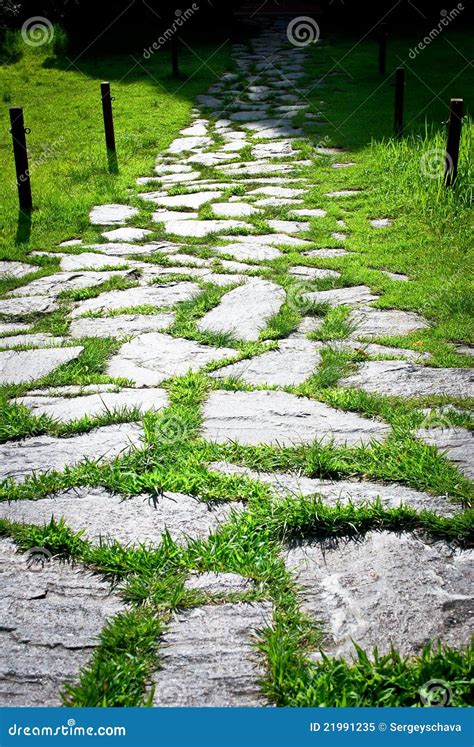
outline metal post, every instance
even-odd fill
[[[110,82],[101,82],[101,91],[103,114],[106,143],[107,151],[116,151],[114,128],[112,106],[112,99],[110,89]]]
[[[397,67],[395,74],[395,104],[394,125],[395,137],[401,137],[403,133],[404,98],[405,76],[405,71],[404,67]]]
[[[25,129],[23,111],[22,107],[12,107],[10,110],[10,118],[17,182],[20,210],[27,213],[32,212],[32,198],[28,157],[26,142],[26,135],[29,130]]]
[[[445,162],[445,184],[448,188],[453,185],[457,177],[460,141],[462,128],[463,106],[463,99],[453,98],[450,101],[450,111],[448,125],[448,131]]]
[[[386,71],[386,63],[387,41],[388,35],[387,26],[385,23],[381,23],[379,29],[379,74],[384,76]]]

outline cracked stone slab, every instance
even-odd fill
[[[349,317],[349,322],[355,330],[353,336],[370,339],[381,337],[402,336],[407,335],[417,330],[427,328],[428,324],[422,317],[413,312],[408,312],[394,309],[386,310],[377,309],[369,306],[363,306],[358,309],[352,311]]]
[[[273,350],[227,366],[210,375],[214,378],[220,379],[231,376],[242,380],[249,384],[257,386],[261,385],[284,386],[301,384],[313,374],[321,361],[321,356],[315,344],[307,340],[281,340],[278,346],[278,350]]]
[[[78,357],[84,349],[81,345],[76,347],[37,349],[22,351],[9,350],[0,352],[0,384],[21,384],[39,379],[48,374],[60,366]]]
[[[325,627],[326,635],[323,647],[327,654],[351,659],[357,657],[351,640],[370,653],[376,645],[380,654],[389,653],[391,643],[403,655],[419,654],[426,642],[440,640],[445,644],[456,647],[468,645],[473,609],[472,590],[473,552],[453,551],[446,543],[426,544],[418,537],[407,534],[398,535],[385,532],[371,532],[356,541],[351,540],[305,543],[290,549],[286,555],[286,565],[302,588],[302,609]]]
[[[0,445],[0,478],[24,478],[35,473],[43,473],[51,471],[60,471],[67,467],[74,466],[85,460],[108,461],[140,447],[143,439],[143,429],[134,423],[105,426],[70,438],[59,438],[47,436],[34,437]]]
[[[110,584],[82,568],[62,563],[54,558],[37,567],[33,562],[31,553],[18,553],[14,544],[9,540],[3,538],[0,542],[0,576],[2,580],[2,619],[0,623],[2,656],[0,660],[0,706],[5,707],[62,706],[60,692],[67,683],[77,684],[82,669],[88,662],[99,642],[98,637],[108,620],[126,609],[118,594],[111,591]]]
[[[360,505],[373,504],[378,499],[385,508],[397,508],[401,506],[408,506],[418,511],[428,510],[442,516],[452,516],[463,510],[462,505],[451,502],[444,496],[435,496],[396,483],[384,484],[375,482],[356,480],[326,480],[288,473],[268,473],[255,471],[248,468],[225,462],[216,462],[209,465],[211,471],[229,475],[238,475],[270,485],[275,496],[295,498],[302,496],[321,496],[324,503],[332,507],[351,504]]]
[[[70,326],[69,333],[73,338],[92,337],[112,337],[117,338],[129,336],[136,336],[143,333],[161,331],[171,326],[175,320],[175,313],[163,313],[146,315],[132,314],[117,315],[112,317],[100,318],[80,318],[72,321]]]
[[[166,233],[174,235],[188,237],[204,237],[214,233],[218,233],[232,229],[244,228],[248,228],[248,224],[241,221],[233,220],[206,220],[172,221],[166,224]]]
[[[35,296],[42,295],[54,297],[65,291],[96,287],[113,278],[125,278],[130,273],[127,271],[113,271],[99,272],[91,271],[89,272],[80,272],[66,273],[62,272],[40,278],[31,282],[27,285],[10,292],[9,295],[14,296]]]
[[[170,307],[177,303],[190,299],[200,293],[199,285],[191,282],[182,282],[163,286],[155,286],[137,287],[124,290],[110,291],[103,293],[99,296],[82,302],[72,311],[71,315],[74,319],[86,313],[100,311],[105,312],[123,308],[131,308],[146,305],[158,307]]]
[[[117,243],[115,242],[90,245],[84,248],[93,249],[107,255],[107,261],[112,254],[117,257],[121,257],[131,255],[151,255],[155,253],[164,254],[168,254],[178,250],[181,246],[164,240],[159,242],[152,242],[144,244]]]
[[[362,304],[376,300],[380,297],[372,293],[371,289],[366,286],[362,285],[323,291],[318,291],[306,293],[303,297],[309,301],[316,303],[325,304],[334,307],[345,305],[353,305]]]
[[[238,339],[249,341],[258,339],[260,332],[264,329],[268,322],[279,310],[285,301],[286,294],[282,287],[270,282],[256,278],[250,278],[246,284],[231,291],[223,296],[219,304],[202,318],[198,324],[199,330],[219,333],[224,332],[232,335]]]
[[[426,443],[435,446],[441,452],[467,477],[474,480],[474,434],[470,431],[461,427],[446,427],[420,429],[414,434]]]
[[[339,386],[356,387],[368,392],[380,393],[388,396],[413,397],[440,395],[446,395],[456,397],[474,397],[474,373],[469,369],[443,368],[432,368],[401,361],[373,361],[359,364],[357,372],[339,381]]]
[[[289,274],[313,280],[332,278],[339,278],[342,274],[339,272],[334,270],[305,266],[294,266],[289,270]]]
[[[252,156],[257,159],[264,158],[273,158],[293,156],[296,152],[293,148],[292,140],[279,140],[273,143],[259,143],[252,148]]]
[[[383,441],[390,431],[390,427],[382,422],[364,418],[356,414],[335,409],[317,401],[283,392],[260,390],[252,392],[244,392],[220,391],[212,392],[203,407],[203,423],[202,434],[204,438],[217,443],[227,443],[231,441],[248,445],[266,444],[288,446],[317,442],[339,445],[355,446],[374,441]]]
[[[185,374],[190,371],[196,371],[211,362],[231,357],[235,357],[236,351],[229,348],[216,348],[198,343],[193,341],[157,333],[148,333],[139,336],[122,346],[117,354],[110,359],[107,369],[108,376],[124,377],[131,380],[139,386],[154,386],[171,377]]]
[[[167,706],[246,707],[267,705],[257,684],[264,674],[263,665],[253,645],[262,629],[271,625],[272,617],[272,604],[265,602],[253,603],[225,603],[217,606],[209,605],[179,612],[164,635],[160,651],[161,669],[154,675],[155,692],[153,704],[158,707]]]
[[[143,240],[152,233],[150,230],[141,228],[127,227],[123,227],[102,233],[102,236],[109,241],[112,242],[118,241],[129,242],[139,241]]]
[[[0,279],[11,278],[20,278],[33,272],[37,272],[40,268],[37,266],[30,265],[26,263],[14,261],[6,261],[0,260]]]
[[[148,389],[144,390],[123,388],[118,392],[106,392],[67,398],[50,396],[48,390],[34,396],[28,395],[17,399],[16,403],[24,405],[31,410],[33,415],[38,416],[45,415],[59,421],[68,422],[85,417],[93,418],[116,412],[133,409],[139,410],[142,414],[149,410],[158,411],[168,406],[168,397],[166,391],[159,389]]]
[[[157,198],[153,200],[158,205],[171,209],[180,209],[187,208],[197,210],[203,205],[222,196],[222,191],[204,191],[189,194],[168,196]]]
[[[230,255],[240,260],[266,261],[275,259],[281,256],[281,252],[276,248],[263,244],[258,244],[258,237],[256,237],[252,243],[243,243],[238,242],[221,246],[213,246],[212,250],[220,254]]]
[[[102,488],[77,487],[34,501],[23,500],[0,503],[0,516],[11,521],[37,525],[47,524],[53,515],[57,521],[63,516],[67,525],[75,532],[84,529],[84,537],[95,544],[118,541],[125,546],[144,544],[156,546],[161,543],[163,533],[167,530],[177,543],[186,544],[188,538],[205,539],[230,519],[231,515],[244,509],[243,503],[208,504],[190,495],[168,492],[157,497],[144,494],[131,497],[113,494]]]
[[[63,337],[55,337],[48,333],[38,333],[36,334],[26,334],[10,336],[0,338],[0,348],[10,348],[22,346],[32,346],[36,348],[53,347],[57,347],[68,341]]]
[[[200,591],[209,594],[219,595],[226,594],[244,593],[253,590],[255,585],[253,580],[232,572],[204,572],[206,573],[191,572],[185,582],[184,587],[187,590]]]
[[[118,204],[111,204],[107,205],[97,206],[90,211],[89,218],[92,225],[113,225],[115,224],[122,225],[139,213],[138,209],[129,206]]]
[[[29,316],[33,314],[45,314],[56,310],[58,307],[57,301],[46,297],[21,297],[13,298],[0,300],[0,315],[21,318]]]

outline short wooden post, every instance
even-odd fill
[[[25,129],[23,111],[22,107],[13,107],[9,109],[15,163],[20,210],[26,213],[32,212],[32,198],[28,157],[26,142],[26,133],[30,131]]]
[[[379,29],[379,74],[385,77],[386,69],[386,64],[387,42],[388,35],[387,26],[385,23],[381,23]]]
[[[395,102],[394,125],[395,137],[401,137],[403,133],[404,100],[405,76],[405,71],[404,67],[397,67],[395,74]]]
[[[450,188],[454,183],[457,177],[459,154],[460,141],[461,137],[463,112],[463,99],[453,98],[450,101],[450,108],[445,163],[445,185]]]
[[[101,82],[101,91],[103,114],[105,134],[106,144],[107,150],[110,151],[115,152],[116,148],[114,128],[112,106],[112,99],[109,82]]]
[[[172,73],[172,77],[175,79],[179,78],[179,67],[178,44],[178,38],[174,32],[171,41],[171,53]]]

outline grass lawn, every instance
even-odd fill
[[[0,488],[0,499],[33,500],[75,485],[101,486],[127,496],[173,491],[195,495],[206,501],[244,501],[247,510],[206,541],[195,541],[183,549],[168,536],[157,547],[94,546],[59,522],[35,528],[0,522],[0,531],[13,537],[22,548],[45,547],[58,556],[77,559],[120,584],[131,610],[111,620],[79,685],[65,693],[66,702],[82,706],[131,706],[148,704],[146,685],[159,660],[155,643],[176,609],[203,603],[183,586],[189,570],[234,571],[259,582],[244,599],[271,599],[275,605],[274,628],[264,631],[259,645],[267,660],[264,692],[279,706],[420,706],[419,690],[429,679],[449,681],[455,705],[467,705],[472,652],[429,647],[417,659],[405,660],[396,653],[369,660],[362,650],[355,665],[333,660],[310,664],[306,655],[322,641],[322,630],[300,611],[293,581],[281,558],[282,543],[296,537],[355,537],[371,530],[415,532],[432,541],[444,540],[459,548],[469,547],[472,515],[467,509],[447,518],[432,512],[376,505],[327,507],[317,496],[278,503],[270,500],[269,486],[241,475],[223,475],[208,469],[211,462],[226,461],[264,472],[285,471],[326,479],[357,478],[401,483],[467,508],[472,496],[472,483],[445,457],[413,435],[426,421],[426,409],[449,404],[461,408],[442,415],[444,425],[472,428],[472,400],[433,396],[411,399],[372,395],[337,385],[366,355],[362,351],[324,352],[321,368],[303,384],[284,390],[388,422],[393,430],[384,443],[349,449],[317,443],[299,447],[217,445],[200,438],[201,404],[212,389],[256,390],[233,378],[218,382],[207,375],[221,364],[163,382],[171,402],[166,411],[145,415],[146,448],[106,465],[91,463],[26,479],[19,485],[7,480]],[[408,336],[375,341],[431,354],[430,367],[472,367],[472,357],[458,352],[456,344],[473,342],[472,261],[472,122],[465,116],[458,183],[452,191],[442,188],[443,125],[450,96],[464,96],[467,106],[473,90],[465,60],[470,50],[468,35],[451,31],[412,61],[407,54],[419,39],[405,39],[389,43],[389,70],[407,60],[406,134],[399,142],[392,141],[393,87],[377,76],[377,47],[368,40],[353,48],[350,41],[330,36],[307,52],[307,87],[320,77],[326,84],[305,95],[326,124],[304,126],[314,146],[343,147],[337,161],[356,163],[349,168],[333,168],[329,155],[314,155],[304,140],[295,144],[314,161],[305,174],[311,181],[304,198],[304,208],[325,208],[327,217],[314,219],[306,236],[317,247],[343,247],[351,251],[343,256],[317,260],[287,246],[280,257],[255,268],[255,274],[285,286],[289,299],[254,344],[198,331],[197,321],[218,303],[225,290],[200,280],[202,295],[179,306],[170,334],[234,348],[238,360],[270,348],[296,328],[304,316],[322,317],[324,323],[311,337],[322,340],[347,338],[351,331],[345,308],[332,309],[305,302],[304,292],[364,284],[381,297],[376,306],[419,312],[430,325]],[[153,228],[153,239],[166,236],[139,199],[135,178],[152,173],[154,159],[188,122],[195,95],[205,92],[229,63],[228,44],[211,56],[216,46],[208,45],[183,53],[183,83],[171,82],[161,55],[130,70],[129,58],[76,62],[79,70],[45,52],[27,50],[18,62],[0,69],[0,90],[4,103],[0,147],[6,177],[1,187],[3,244],[0,259],[22,259],[30,249],[52,249],[62,240],[79,237],[95,238],[100,233],[88,224],[88,211],[96,203],[125,202],[142,207],[136,225]],[[0,441],[42,434],[69,436],[108,423],[138,420],[134,409],[65,424],[35,415],[8,400],[33,386],[3,387]],[[35,207],[29,239],[25,225],[19,226],[7,118],[8,105],[24,104],[31,152]],[[105,364],[121,343],[111,338],[85,338],[83,355],[41,380],[33,387],[110,382]],[[102,131],[99,83],[104,78],[113,84],[120,174],[108,174]],[[102,287],[67,295],[62,310],[35,320],[35,331],[68,333],[67,304],[136,282],[121,279]],[[292,266],[303,265],[339,270],[340,278],[302,282],[287,272]],[[272,207],[250,221],[253,228],[264,234],[271,219],[292,219],[288,207]],[[184,240],[186,253],[209,258],[219,239],[212,235],[207,241]],[[222,201],[255,187],[251,177],[226,189]],[[55,259],[35,258],[44,275],[58,270]],[[326,192],[358,189],[361,193],[333,200]],[[391,226],[375,230],[369,220],[390,217]],[[145,261],[171,267],[171,259],[154,255]],[[393,280],[384,271],[409,275],[410,283]],[[203,167],[201,174],[222,181],[222,173]],[[20,287],[26,280],[7,280],[2,289]],[[200,218],[212,217],[208,204],[200,209]],[[224,272],[216,257],[216,271]]]

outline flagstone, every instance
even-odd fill
[[[148,305],[156,307],[170,307],[181,301],[189,300],[200,293],[199,285],[189,282],[179,282],[160,286],[156,285],[144,287],[137,287],[124,290],[116,290],[103,293],[97,297],[81,302],[71,313],[71,317],[75,318],[90,312],[96,312],[101,311],[105,312]]]
[[[194,237],[201,238],[209,235],[213,233],[219,233],[233,229],[248,228],[248,224],[241,221],[233,220],[197,220],[181,221],[171,221],[166,224],[165,229],[168,234],[187,237]]]
[[[304,294],[304,298],[312,302],[322,304],[326,304],[334,307],[344,305],[351,305],[364,304],[378,299],[377,295],[373,294],[369,287],[363,286],[354,286],[324,291],[317,291]]]
[[[54,297],[65,291],[96,287],[113,278],[125,278],[129,275],[129,271],[112,271],[98,272],[94,271],[84,272],[62,272],[40,278],[22,287],[9,292],[10,296],[44,296]]]
[[[339,386],[356,387],[368,392],[380,393],[387,396],[414,397],[446,395],[456,397],[474,397],[474,373],[469,369],[445,368],[430,368],[426,366],[419,366],[412,363],[399,361],[373,361],[359,364],[357,372],[339,381]]]
[[[178,250],[181,245],[166,241],[152,242],[144,244],[116,243],[111,243],[95,244],[84,247],[108,255],[117,256],[140,255],[140,254],[149,255],[156,253],[164,254],[168,254]]]
[[[222,196],[222,192],[216,191],[206,191],[183,195],[166,196],[155,200],[157,204],[167,208],[176,209],[188,208],[196,210],[206,203],[217,199]]]
[[[47,297],[20,297],[14,298],[12,297],[7,299],[0,299],[0,315],[20,318],[27,317],[33,314],[43,314],[52,312],[58,308],[57,301]]]
[[[0,260],[0,278],[20,278],[33,272],[37,272],[40,268],[36,265],[31,265],[23,262]]]
[[[221,379],[227,377],[240,379],[249,384],[256,386],[262,385],[281,386],[296,386],[302,383],[314,373],[321,360],[321,356],[315,344],[307,340],[281,340],[278,344],[278,349],[261,354],[224,367],[210,375],[214,378]]]
[[[444,427],[427,428],[418,430],[415,435],[426,443],[435,446],[441,452],[469,479],[474,480],[474,434],[465,428],[445,425]]]
[[[175,320],[175,313],[162,313],[145,315],[134,314],[116,315],[111,317],[101,318],[83,318],[75,319],[71,322],[69,333],[73,338],[92,337],[112,337],[117,338],[131,336],[135,336],[146,332],[161,331],[167,328],[173,324]]]
[[[139,213],[138,209],[129,206],[118,204],[95,206],[90,212],[89,217],[90,222],[94,225],[104,225],[123,224]]]
[[[61,346],[67,339],[63,337],[54,336],[48,333],[37,333],[35,334],[23,334],[11,336],[0,337],[0,348],[9,348],[21,346],[31,346],[36,348],[53,347]]]
[[[125,227],[102,233],[102,236],[112,242],[117,241],[131,242],[143,240],[152,233],[150,230],[141,228]]]
[[[212,210],[216,216],[226,218],[234,218],[244,217],[259,213],[259,210],[243,202],[236,202],[232,203],[213,203]]]
[[[196,136],[194,137],[184,137],[175,139],[169,147],[168,150],[169,153],[178,154],[195,150],[212,145],[212,138],[205,136],[200,137]]]
[[[60,267],[63,272],[73,272],[79,270],[99,270],[105,267],[111,267],[118,266],[123,267],[129,265],[122,257],[111,255],[105,257],[101,254],[90,252],[84,252],[80,254],[73,254],[63,255],[60,261]]]
[[[84,347],[79,346],[75,347],[53,348],[44,348],[21,351],[9,350],[0,352],[0,384],[20,384],[36,380],[50,373],[60,366],[78,357],[83,351]]]
[[[355,330],[352,334],[353,337],[371,339],[381,337],[401,336],[409,334],[417,330],[428,328],[428,323],[420,316],[413,312],[408,312],[395,309],[386,310],[378,309],[368,306],[362,306],[351,312],[348,321]]]

